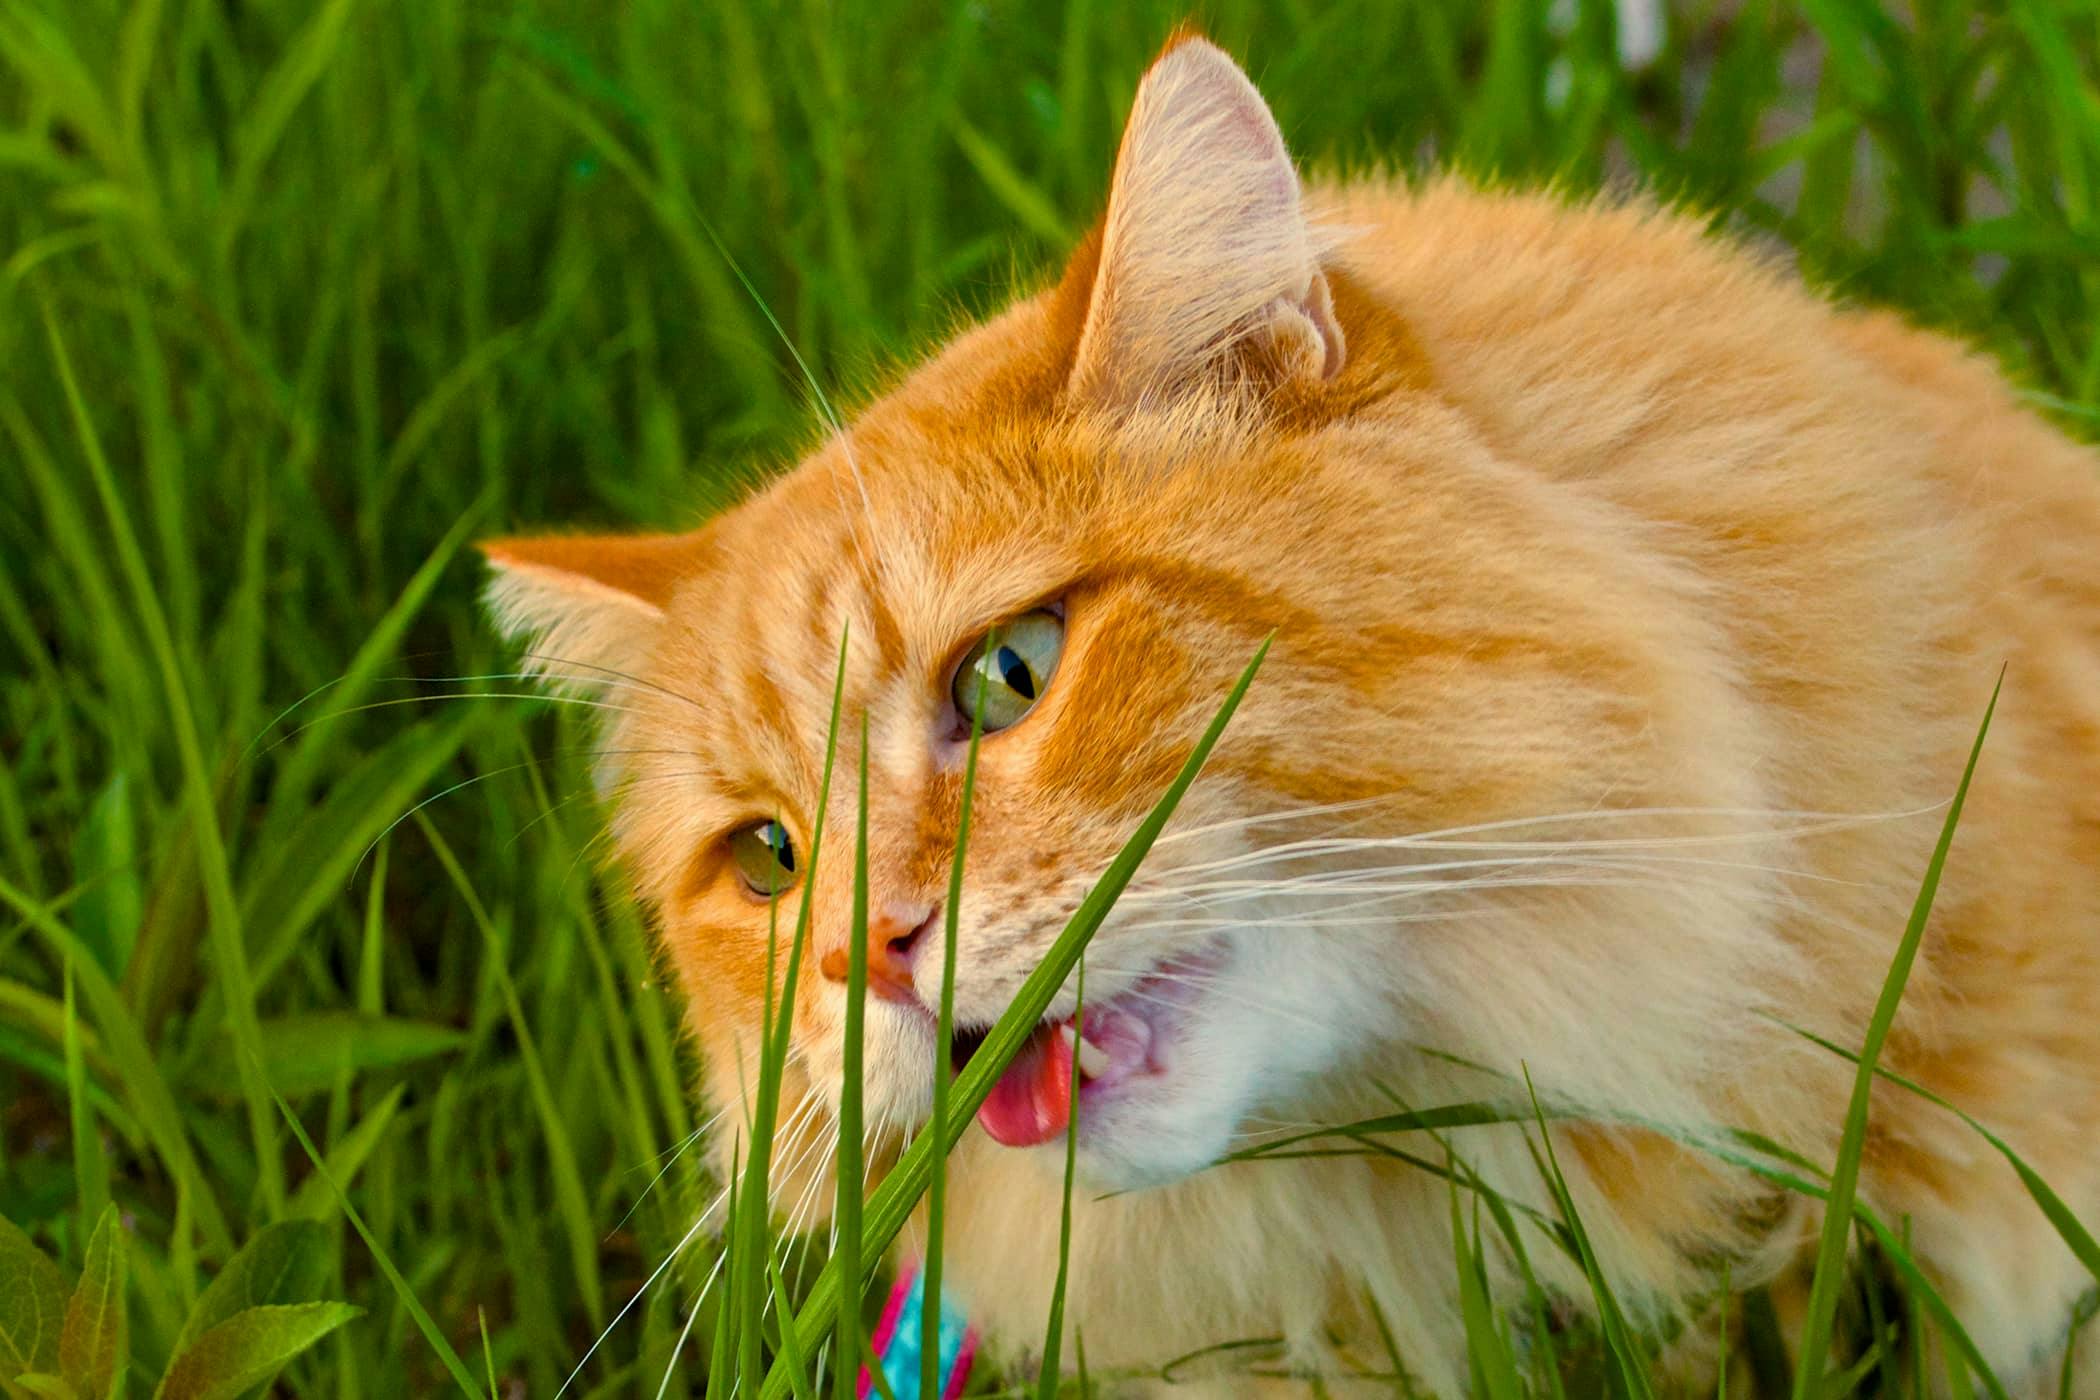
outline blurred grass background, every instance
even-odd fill
[[[151,1371],[210,1271],[263,1223],[303,1214],[340,1234],[334,1292],[369,1309],[282,1382],[297,1395],[420,1395],[447,1383],[269,1099],[289,1100],[384,1246],[463,1353],[488,1345],[504,1388],[547,1396],[711,1198],[685,1090],[692,1072],[639,918],[596,860],[581,725],[523,699],[475,612],[471,538],[522,524],[682,524],[793,455],[814,422],[787,355],[723,254],[733,255],[823,383],[849,391],[1049,267],[1096,211],[1135,79],[1186,3],[633,0],[0,0],[0,1211],[76,1268],[91,1223],[112,1198],[132,1233],[134,1354]],[[1608,2],[1211,3],[1198,18],[1249,65],[1309,165],[1444,165],[1580,191],[1638,188],[1712,212],[1720,226],[1784,252],[1836,295],[1891,303],[1988,346],[2074,432],[2100,427],[2100,7],[2089,0],[1690,3],[1672,7],[1661,52],[1629,72]],[[582,1394],[656,1393],[707,1255],[696,1251],[623,1322],[577,1383]],[[696,1341],[678,1373],[697,1390],[706,1352]]]

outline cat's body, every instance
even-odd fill
[[[877,937],[901,951],[901,999],[869,1003],[870,1122],[919,1122],[934,1050],[920,1003],[940,982],[936,936],[960,784],[948,677],[963,646],[1000,620],[1049,606],[1066,634],[1038,712],[985,740],[957,973],[959,1021],[988,1023],[1173,769],[1264,634],[1275,650],[1203,778],[1089,956],[1089,999],[1145,1018],[1154,1058],[1082,1103],[1069,1317],[1097,1371],[1253,1337],[1288,1337],[1291,1363],[1386,1368],[1372,1298],[1417,1378],[1446,1393],[1464,1384],[1446,1184],[1406,1164],[1346,1157],[1202,1167],[1267,1130],[1391,1111],[1382,1085],[1413,1105],[1510,1096],[1510,1084],[1421,1049],[1532,1077],[1548,1101],[1588,1107],[1554,1141],[1607,1274],[1648,1308],[1799,1269],[1815,1223],[1800,1200],[1624,1120],[1745,1128],[1830,1161],[1853,1070],[1778,1021],[1857,1044],[2001,664],[2006,686],[1886,1060],[1995,1127],[2088,1222],[2100,1211],[2100,463],[2021,407],[1981,361],[1883,315],[1838,311],[1675,216],[1467,190],[1364,182],[1299,194],[1251,87],[1202,43],[1171,49],[1140,95],[1103,231],[1055,287],[962,336],[771,489],[690,537],[497,544],[498,604],[585,684],[600,666],[630,673],[608,747],[622,846],[692,1001],[714,1096],[733,1101],[753,1067],[767,917],[724,866],[723,833],[771,816],[807,840],[839,635],[852,631],[842,772],[867,712]],[[2087,1277],[1989,1145],[1943,1110],[1891,1089],[1876,1094],[1861,1197],[1913,1245],[2008,1385],[2038,1389]],[[1058,1152],[971,1134],[952,1162],[946,1270],[996,1347],[1036,1345],[1056,1268]],[[800,1004],[786,1159],[807,1164],[831,1137],[841,988],[813,975]],[[1551,1209],[1518,1128],[1460,1129],[1450,1142],[1498,1190]],[[834,786],[811,954],[844,938],[851,784]],[[1530,1254],[1572,1300],[1587,1289],[1545,1246]]]

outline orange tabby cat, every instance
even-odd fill
[[[770,891],[801,895],[840,636],[850,632],[841,751],[787,1082],[784,1211],[814,1200],[838,1089],[859,717],[869,724],[871,938],[866,1097],[878,1157],[928,1113],[945,889],[973,714],[985,728],[960,922],[957,1025],[988,1026],[1173,773],[1262,637],[1276,643],[1238,717],[1089,955],[1086,1033],[1075,1049],[1068,986],[953,1158],[946,1270],[982,1332],[1010,1354],[1037,1345],[1054,1275],[1070,1057],[1082,1060],[1070,1317],[1097,1371],[1254,1336],[1286,1338],[1290,1365],[1383,1368],[1374,1302],[1418,1381],[1447,1394],[1464,1384],[1446,1183],[1403,1163],[1352,1156],[1210,1166],[1263,1134],[1413,1105],[1508,1096],[1521,1068],[1569,1112],[1553,1140],[1606,1273],[1650,1317],[1733,1283],[1798,1279],[1816,1224],[1803,1202],[1673,1140],[1729,1124],[1831,1161],[1853,1069],[1775,1020],[1857,1044],[2000,664],[2006,689],[1886,1060],[1991,1123],[2088,1220],[2100,1209],[2100,462],[2021,407],[1989,365],[1888,315],[1836,309],[1690,222],[1657,211],[1380,180],[1302,186],[1260,95],[1218,48],[1184,37],[1146,74],[1122,141],[1104,220],[1053,288],[962,334],[764,491],[690,534],[492,542],[492,607],[555,679],[602,695],[618,848],[659,920],[718,1103],[754,1082]],[[1876,1096],[1861,1194],[1886,1222],[1908,1221],[1916,1252],[2009,1386],[2043,1387],[2086,1277],[1997,1154],[1945,1111],[1891,1089]],[[1451,1145],[1502,1193],[1552,1210],[1519,1128],[1458,1130]],[[1529,1252],[1571,1302],[1589,1294],[1555,1249]]]

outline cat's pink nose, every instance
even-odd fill
[[[892,902],[871,914],[868,930],[867,986],[879,998],[895,1002],[920,1004],[913,975],[916,953],[927,931],[935,925],[938,916],[933,905]],[[844,986],[848,979],[848,949],[842,945],[826,950],[820,960],[820,971],[828,979]]]

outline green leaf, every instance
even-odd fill
[[[326,1158],[327,1176],[317,1171],[295,1189],[287,1206],[288,1216],[325,1222],[331,1219],[336,1207],[336,1198],[330,1187],[331,1178],[347,1188],[383,1139],[399,1108],[408,1086],[399,1084],[373,1109],[332,1145]]]
[[[72,923],[77,934],[95,953],[104,970],[113,977],[122,977],[138,934],[144,908],[139,849],[129,783],[123,772],[113,776],[89,809],[73,840],[74,875],[83,890],[73,906]]]
[[[2100,1243],[2048,1183],[1997,1134],[1965,1110],[1929,1088],[1894,1071],[1876,1065],[1875,1075],[1953,1114],[1988,1143],[2012,1166],[2030,1195],[2065,1244],[2094,1277],[2100,1282]],[[1860,1057],[1846,1048],[1801,1027],[1782,1022],[1789,1029],[1822,1048],[1858,1065]]]
[[[1535,1146],[1532,1151],[1539,1171],[1559,1211],[1576,1258],[1589,1282],[1608,1356],[1624,1394],[1642,1400],[1653,1394],[1647,1357],[1631,1323],[1605,1275],[1558,1162],[1547,1117],[1530,1082],[1528,1067],[1525,1074],[1544,1155]]]
[[[346,1216],[372,1253],[373,1259],[394,1290],[401,1303],[461,1389],[469,1397],[480,1397],[479,1387],[377,1237],[350,1202],[341,1183],[332,1174],[301,1122],[281,1097],[274,1098],[277,1109],[319,1175],[327,1183]]]
[[[332,1089],[339,1070],[358,1072],[413,1063],[457,1050],[468,1042],[467,1033],[447,1025],[404,1018],[362,1015],[354,1012],[323,1012],[270,1019],[259,1023],[270,1083],[284,1097],[295,1098]],[[235,1045],[226,1037],[219,1039],[191,1078],[194,1088],[231,1101],[242,1093]]]
[[[132,1017],[120,991],[73,932],[50,914],[48,909],[0,876],[0,904],[10,905],[26,923],[48,941],[57,956],[71,960],[79,987],[97,1021],[105,1048],[138,1113],[138,1119],[172,1175],[188,1186],[190,1203],[207,1243],[216,1250],[232,1250],[231,1233],[189,1142],[189,1128],[138,1022]]]
[[[259,1231],[221,1270],[199,1298],[170,1351],[179,1356],[203,1335],[240,1312],[258,1307],[309,1302],[327,1279],[330,1251],[330,1232],[312,1221],[294,1220],[272,1224]]]
[[[15,1223],[0,1215],[0,1380],[30,1372],[48,1372],[57,1367],[60,1331],[66,1307],[67,1290],[62,1272]]]
[[[70,1383],[60,1376],[47,1373],[32,1373],[18,1376],[13,1382],[0,1381],[0,1386],[5,1386],[9,1392],[44,1397],[50,1400],[79,1400],[78,1395]]]
[[[1508,1340],[1500,1328],[1487,1281],[1484,1252],[1479,1239],[1477,1208],[1474,1230],[1469,1234],[1461,1207],[1456,1179],[1448,1181],[1451,1226],[1460,1291],[1461,1311],[1472,1369],[1473,1392],[1490,1400],[1520,1400],[1522,1393],[1516,1360]]]
[[[233,1400],[251,1388],[268,1382],[292,1359],[338,1327],[360,1314],[362,1310],[343,1302],[310,1302],[298,1304],[250,1307],[234,1314],[202,1334],[170,1367],[162,1393],[166,1400]]]
[[[126,1359],[125,1262],[123,1236],[115,1206],[106,1206],[90,1238],[83,1270],[67,1308],[59,1342],[59,1371],[84,1400],[96,1400],[111,1393],[121,1364]]]
[[[341,894],[373,842],[419,807],[416,796],[454,755],[481,714],[471,710],[449,722],[430,721],[410,727],[336,779],[325,799],[271,836],[271,846],[249,873],[241,907],[245,925],[258,931],[258,945],[253,967],[257,987],[268,984],[300,947],[300,936]]]
[[[2002,685],[2002,673],[1976,734],[1970,753],[1870,1020],[1857,1065],[1853,1090],[1830,1183],[1827,1207],[1797,1353],[1803,1360],[1795,1372],[1794,1400],[1816,1400],[1823,1382],[1838,1298],[1844,1282],[1845,1258],[1857,1183],[1863,1154],[1875,1067],[1889,1033],[1928,920],[1933,902]]]

